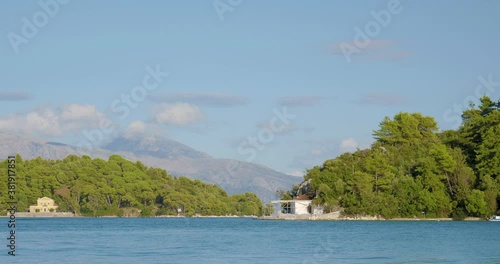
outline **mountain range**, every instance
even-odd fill
[[[282,173],[258,164],[228,159],[215,158],[205,153],[196,150],[174,140],[158,136],[143,137],[139,136],[130,137],[120,136],[100,148],[87,149],[61,143],[47,141],[40,139],[15,135],[8,133],[0,132],[0,154],[4,157],[15,154],[19,154],[25,159],[31,159],[39,157],[46,159],[62,159],[72,154],[80,156],[88,155],[94,158],[107,159],[110,155],[117,154],[131,161],[140,161],[146,165],[165,169],[174,176],[184,176],[220,186],[229,194],[249,192],[256,193],[265,203],[277,198],[276,190],[289,190],[293,184],[298,184],[303,179]]]

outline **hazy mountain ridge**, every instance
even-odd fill
[[[187,177],[218,185],[230,194],[248,192],[254,192],[265,202],[276,198],[276,190],[281,189],[286,190],[290,189],[292,185],[300,182],[301,178],[290,176],[257,164],[227,159],[217,159],[173,140],[159,137],[131,138],[119,137],[101,148],[95,148],[90,151],[73,146],[55,142],[48,142],[40,139],[24,137],[0,132],[0,154],[4,157],[15,154],[20,154],[25,160],[40,157],[47,159],[62,159],[71,154],[80,155],[88,155],[92,157],[106,159],[113,154],[118,154],[127,159],[134,161],[139,160],[148,166],[163,168],[173,175]]]
[[[195,159],[202,158],[211,158],[208,154],[202,153],[176,141],[156,136],[145,137],[141,138],[136,136],[127,138],[123,136],[115,139],[101,148],[115,152],[121,151],[134,153],[136,155],[147,155],[160,158],[174,159],[186,157]]]
[[[62,159],[71,154],[80,155],[78,156],[85,155],[106,159],[110,156],[110,152],[99,148],[95,148],[90,151],[61,143],[55,142],[48,142],[41,139],[29,137],[23,137],[7,133],[0,132],[0,154],[4,157],[11,155],[20,154],[23,159],[33,159],[39,157],[47,159]]]

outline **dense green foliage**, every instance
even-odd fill
[[[459,219],[469,216],[485,217],[494,214],[499,214],[500,190],[500,102],[494,103],[487,97],[482,97],[480,107],[472,106],[462,114],[463,122],[458,130],[438,132],[437,124],[433,118],[424,116],[418,113],[399,113],[392,119],[387,117],[381,122],[378,130],[374,131],[375,141],[369,149],[359,150],[353,153],[345,153],[334,159],[325,161],[323,165],[308,170],[304,178],[311,181],[311,187],[316,196],[314,202],[325,206],[326,210],[335,210],[341,207],[349,214],[382,215],[387,218],[402,217],[452,217]],[[283,195],[289,197],[295,194],[296,188]]]
[[[259,198],[253,193],[240,194],[229,196],[218,186],[183,177],[175,178],[162,169],[145,167],[141,162],[132,163],[116,155],[111,156],[108,161],[100,159],[92,159],[87,156],[80,157],[71,155],[62,160],[47,160],[39,158],[23,161],[20,155],[16,157],[16,196],[18,211],[27,211],[30,205],[36,204],[36,199],[45,196],[53,198],[59,206],[58,211],[68,211],[87,216],[116,215],[120,216],[139,211],[142,216],[163,215],[177,215],[179,209],[183,209],[185,215],[190,216],[197,214],[204,215],[263,215],[263,207]],[[5,212],[7,205],[7,164],[4,160],[3,168],[0,172],[0,208]]]

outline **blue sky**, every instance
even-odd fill
[[[500,37],[498,33],[500,2],[491,0],[473,1],[375,1],[365,2],[343,1],[227,1],[69,1],[44,0],[40,1],[6,1],[1,4],[0,19],[2,40],[0,44],[0,129],[73,144],[90,141],[83,132],[94,131],[108,119],[115,128],[101,139],[91,143],[102,143],[121,133],[130,136],[156,134],[171,138],[215,157],[253,161],[286,173],[298,175],[303,171],[343,152],[370,146],[373,131],[385,116],[392,116],[401,111],[418,112],[435,117],[441,129],[457,128],[460,108],[485,93],[496,99],[500,97],[500,69]],[[112,107],[114,102],[142,85],[144,78],[158,87],[150,90],[138,88],[134,92],[146,92],[147,96],[126,114]],[[269,123],[283,110],[293,117],[285,126],[274,130]],[[157,68],[170,74],[159,81],[148,75]],[[351,47],[357,51],[347,56],[342,47]],[[248,137],[256,137],[258,145],[251,145]]]

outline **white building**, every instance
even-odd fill
[[[278,200],[270,202],[274,204],[279,204],[281,214],[288,214],[297,216],[314,215],[319,215],[324,214],[323,206],[320,206],[312,204],[312,200],[315,196],[314,192],[311,186],[311,179],[304,181],[299,185],[297,189],[296,196],[291,200]]]
[[[322,207],[318,207],[313,205],[311,200],[303,200],[296,199],[292,200],[279,200],[273,201],[270,203],[276,204],[280,204],[282,214],[305,215],[316,214],[323,214],[323,211]]]
[[[289,203],[290,205],[290,213],[299,215],[302,214],[311,214],[311,200],[293,200]]]

